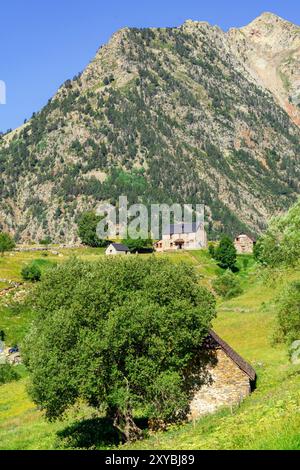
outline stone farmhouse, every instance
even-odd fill
[[[194,420],[208,414],[216,412],[219,409],[225,407],[231,407],[238,404],[251,393],[255,385],[256,377],[256,373],[254,369],[223,340],[212,330],[209,330],[208,336],[203,346],[212,353],[214,360],[209,363],[207,369],[210,379],[207,384],[204,384],[195,394],[190,405],[190,419]]]
[[[238,254],[252,254],[253,252],[254,246],[256,241],[247,235],[243,234],[241,234],[235,238],[234,244]]]
[[[181,250],[193,250],[205,248],[207,245],[207,237],[206,232],[204,227],[204,223],[194,223],[186,224],[182,223],[168,226],[163,231],[163,238],[159,242],[155,243],[155,249],[159,252]]]
[[[127,246],[120,243],[111,243],[107,248],[105,252],[106,255],[126,255],[130,253],[130,251],[128,247]]]

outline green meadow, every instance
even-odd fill
[[[251,256],[240,256],[238,260],[239,270],[237,274],[244,292],[234,299],[226,300],[219,299],[217,307],[218,314],[213,326],[217,333],[224,339],[255,368],[258,377],[256,390],[239,406],[224,410],[195,422],[170,427],[167,431],[149,435],[145,432],[144,440],[128,445],[118,447],[115,435],[104,418],[81,403],[69,412],[63,421],[51,423],[46,421],[43,414],[30,399],[27,390],[29,378],[24,366],[15,367],[20,377],[18,381],[0,386],[0,449],[54,449],[77,448],[161,449],[300,449],[300,366],[290,364],[286,345],[273,345],[272,337],[276,323],[275,298],[286,282],[300,278],[300,269],[283,270],[270,274],[258,269]],[[56,263],[60,263],[73,255],[91,261],[103,256],[103,249],[76,249],[72,250],[60,250],[62,256],[51,255],[43,256],[41,252],[7,254],[0,259],[0,279],[21,281],[20,272],[23,265],[35,259],[43,272]],[[6,296],[0,298],[0,330],[6,331],[8,344],[20,343],[33,320],[31,312],[20,308]],[[183,261],[194,265],[199,275],[199,282],[209,287],[221,270],[205,250],[154,256],[167,256],[175,263]],[[25,284],[19,290],[31,288]],[[7,286],[2,282],[0,290]]]

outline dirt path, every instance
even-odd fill
[[[5,295],[13,290],[14,290],[20,287],[24,283],[21,283],[14,281],[6,279],[0,279],[0,283],[1,282],[8,284],[10,286],[0,290],[0,297],[6,296]]]

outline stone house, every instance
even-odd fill
[[[252,254],[254,248],[255,242],[252,238],[247,235],[243,234],[241,234],[235,238],[234,243],[236,249],[238,254]]]
[[[204,223],[194,223],[186,224],[183,223],[179,224],[174,224],[167,227],[163,230],[163,239],[155,243],[155,247],[156,251],[161,252],[167,251],[186,250],[193,250],[205,248],[207,245],[207,239],[206,232],[204,227]]]
[[[107,248],[105,252],[106,255],[126,255],[131,252],[127,246],[120,243],[111,243]]]
[[[255,385],[256,373],[254,369],[223,340],[212,330],[209,330],[209,334],[204,344],[204,348],[208,350],[212,353],[214,360],[207,367],[207,371],[209,375],[209,381],[200,388],[195,394],[190,405],[190,419],[194,420],[208,414],[216,412],[219,409],[225,407],[231,407],[238,404],[246,397],[250,394]]]

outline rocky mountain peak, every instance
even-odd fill
[[[280,105],[289,115],[292,119],[294,123],[300,126],[300,27],[290,22],[283,19],[272,13],[264,13],[248,25],[240,29],[233,29],[229,31],[229,37],[233,46],[248,70],[260,85],[268,89],[273,94]]]
[[[251,25],[265,23],[272,23],[274,24],[280,22],[287,22],[286,20],[277,15],[272,12],[263,12],[263,13],[253,20],[250,24]]]
[[[264,13],[248,25],[240,29],[250,40],[268,48],[270,52],[277,53],[283,50],[286,51],[287,47],[295,47],[300,45],[300,27],[271,13]]]

